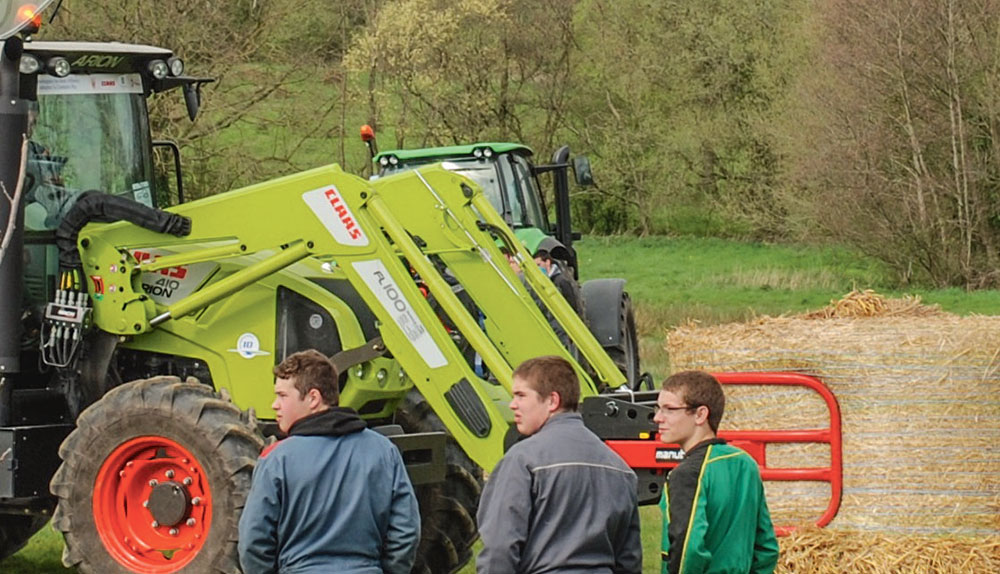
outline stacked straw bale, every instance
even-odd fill
[[[880,533],[854,531],[848,532],[811,528],[797,531],[780,540],[781,552],[776,574],[893,574],[897,573],[916,574],[994,574],[1000,571],[1000,539],[975,537],[941,537],[914,535],[888,535]]]
[[[844,476],[843,501],[832,528],[909,535],[963,535],[996,540],[1000,533],[1000,317],[958,317],[921,304],[918,299],[885,299],[870,291],[853,293],[822,311],[794,317],[764,317],[749,323],[706,327],[687,325],[670,332],[667,346],[673,370],[700,369],[715,371],[794,371],[818,377],[834,392],[842,413]],[[757,386],[727,388],[728,403],[722,429],[773,429],[822,428],[829,424],[825,406],[813,391]],[[824,483],[767,483],[766,488],[775,523],[802,525],[813,523],[825,510],[830,491]],[[830,449],[823,445],[791,445],[768,446],[768,464],[772,467],[827,466]]]

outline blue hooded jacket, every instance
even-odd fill
[[[388,439],[369,429],[351,408],[334,407],[298,420],[289,431],[290,436],[264,451],[254,471],[251,488],[239,524],[239,553],[241,566],[246,574],[303,574],[335,572],[349,574],[408,574],[411,570],[420,536],[420,517],[416,498],[399,451]]]

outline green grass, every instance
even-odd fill
[[[958,314],[995,314],[1000,312],[1000,292],[993,290],[969,292],[959,289],[899,288],[894,286],[891,275],[876,261],[842,248],[749,243],[710,238],[624,237],[590,237],[576,243],[582,280],[603,277],[624,277],[635,305],[643,368],[659,380],[669,373],[669,359],[663,349],[667,333],[674,327],[692,321],[705,325],[742,321],[763,315],[793,314],[824,307],[854,289],[872,289],[885,296],[919,295],[925,304],[936,304],[946,311]]]
[[[1,571],[7,574],[46,574],[56,572],[72,572],[61,565],[61,554],[63,546],[62,536],[52,529],[50,521],[29,542],[23,549],[7,560],[3,562]]]
[[[780,315],[821,308],[854,289],[872,288],[884,295],[919,294],[925,303],[940,305],[943,310],[959,314],[996,314],[1000,308],[1000,291],[965,292],[959,289],[895,289],[888,274],[875,262],[843,249],[753,244],[713,239],[634,238],[616,237],[612,238],[587,238],[577,244],[581,266],[581,278],[623,277],[636,305],[643,365],[658,380],[669,372],[669,360],[663,348],[667,331],[689,320],[712,324],[743,320],[758,315]],[[22,551],[3,564],[3,573],[28,574],[65,571],[60,565],[61,539],[48,525]],[[645,572],[658,573],[659,519],[656,507],[642,508]],[[471,564],[460,572],[475,572]]]

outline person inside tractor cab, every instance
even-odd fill
[[[25,227],[30,230],[47,230],[56,228],[62,216],[69,207],[71,195],[66,189],[62,175],[62,170],[67,161],[66,157],[53,155],[48,147],[33,137],[38,118],[38,102],[30,102],[28,112],[27,134],[28,140],[24,182],[25,212]]]

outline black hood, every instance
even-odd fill
[[[289,430],[288,436],[340,436],[355,433],[367,428],[366,422],[360,418],[356,411],[350,408],[335,406],[323,411],[309,415],[295,422]]]

